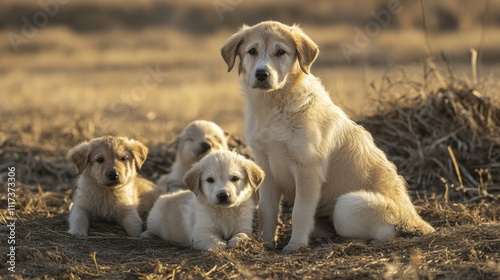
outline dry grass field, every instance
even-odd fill
[[[397,1],[400,12],[391,15],[389,22],[347,59],[340,47],[341,43],[356,44],[356,28],[363,29],[375,20],[373,14],[387,9],[389,1],[262,1],[116,1],[81,0],[59,1],[4,0],[0,4],[0,181],[4,187],[0,194],[0,278],[25,279],[201,279],[257,279],[261,278],[304,279],[500,279],[500,99],[498,79],[500,75],[500,3],[496,1],[424,1],[427,32],[423,27],[420,1]],[[74,188],[75,174],[65,155],[70,148],[82,141],[104,135],[124,135],[140,140],[150,148],[150,154],[140,174],[152,180],[169,171],[175,153],[167,146],[187,123],[195,119],[213,120],[229,132],[233,149],[251,157],[242,137],[244,103],[240,93],[235,72],[228,73],[218,51],[227,37],[244,23],[252,24],[269,19],[300,24],[320,47],[321,53],[311,72],[321,78],[334,101],[372,133],[377,143],[395,163],[409,184],[410,193],[419,213],[438,230],[429,236],[403,237],[379,244],[366,244],[338,237],[313,239],[309,248],[293,254],[280,253],[290,237],[290,209],[283,214],[277,251],[264,250],[256,231],[254,239],[225,252],[201,252],[177,247],[162,241],[130,238],[115,224],[96,223],[91,226],[89,238],[77,239],[66,233],[68,210]],[[10,224],[8,178],[15,178],[15,273],[10,273]],[[471,65],[471,47],[480,51],[476,80]],[[213,5],[227,10],[218,14]],[[58,3],[48,8],[39,3]],[[13,166],[16,175],[8,173]]]

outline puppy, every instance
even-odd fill
[[[177,138],[173,145],[177,149],[175,161],[169,174],[161,176],[158,180],[156,184],[164,189],[168,192],[173,192],[177,190],[184,190],[187,188],[182,181],[185,173],[190,169],[192,165],[206,155],[214,151],[221,150],[228,150],[227,138],[226,137],[223,130],[216,124],[212,122],[203,120],[196,120],[188,125]]]
[[[244,134],[257,163],[266,172],[266,177],[259,191],[259,224],[264,240],[270,247],[274,247],[280,199],[293,203],[292,218],[292,235],[288,244],[283,250],[287,252],[294,251],[307,244],[315,226],[315,218],[330,219],[337,233],[345,237],[370,240],[386,240],[395,236],[400,232],[429,234],[435,230],[417,214],[406,189],[406,182],[397,173],[396,167],[375,144],[369,132],[349,119],[347,115],[333,103],[320,81],[309,71],[319,52],[317,45],[297,26],[289,26],[273,21],[266,21],[251,27],[245,26],[227,40],[220,52],[230,72],[238,56],[240,60],[238,68],[240,83],[247,103]]]
[[[142,231],[142,221],[139,215],[148,211],[160,193],[153,183],[137,175],[136,168],[140,169],[147,157],[148,149],[140,142],[123,137],[104,136],[78,145],[70,150],[67,157],[77,166],[79,177],[77,183],[77,188],[73,199],[74,203],[69,216],[69,233],[75,236],[82,237],[88,235],[89,222],[90,218],[100,218],[118,222],[130,236],[138,237]]]
[[[195,249],[204,251],[210,249],[224,249],[233,247],[238,241],[249,238],[252,233],[252,220],[256,202],[252,198],[264,177],[264,173],[256,164],[233,152],[225,151],[218,151],[208,155],[195,164],[185,175],[184,181],[190,191],[186,190],[164,195],[159,198],[154,205],[147,219],[147,229],[140,237],[149,238],[152,234],[157,235],[166,240],[175,242],[182,246],[191,246]]]

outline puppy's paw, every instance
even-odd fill
[[[222,250],[226,250],[228,248],[228,244],[224,242],[220,241],[218,241],[215,243],[216,247],[215,249]]]
[[[210,249],[213,250],[223,250],[227,249],[227,243],[220,240],[212,240],[214,241],[195,242],[193,245],[193,249],[199,250],[202,251],[206,251]]]
[[[150,231],[147,230],[143,232],[140,236],[140,238],[145,239],[151,239],[152,237],[152,235]]]
[[[78,229],[72,228],[74,229],[70,229],[66,232],[76,237],[87,237],[88,235],[87,231],[86,230]]]
[[[298,251],[307,247],[308,246],[307,244],[297,243],[289,243],[288,245],[283,248],[283,253],[290,253]]]
[[[132,237],[138,237],[141,235],[142,231],[142,221],[137,212],[138,211],[134,211],[123,219],[121,223],[128,235]]]
[[[233,248],[237,243],[243,240],[249,239],[248,235],[244,233],[238,233],[229,240],[227,245],[227,249]]]

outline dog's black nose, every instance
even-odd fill
[[[114,170],[107,172],[107,174],[106,174],[109,180],[114,180],[112,181],[118,180],[119,176],[117,172]]]
[[[217,194],[217,197],[220,202],[227,202],[230,196],[229,193],[225,192],[220,192],[222,193]]]
[[[210,143],[203,141],[205,142],[201,142],[200,145],[203,151],[206,151],[210,149],[211,147]]]
[[[255,76],[258,81],[262,81],[261,82],[266,80],[269,76],[269,72],[267,70],[263,69],[259,69],[257,70],[256,71]]]

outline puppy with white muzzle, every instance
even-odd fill
[[[216,124],[212,122],[203,120],[197,120],[190,123],[177,138],[173,144],[177,151],[175,160],[170,173],[160,177],[156,183],[159,186],[163,188],[168,192],[173,192],[177,190],[185,190],[186,188],[183,182],[183,177],[193,164],[198,161],[206,155],[214,151],[223,150],[228,150],[227,140],[223,130]]]
[[[252,222],[256,203],[253,198],[264,177],[263,171],[253,162],[233,152],[225,151],[218,151],[208,155],[198,162],[194,164],[184,177],[184,182],[191,191],[181,191],[161,196],[154,205],[147,219],[147,229],[140,237],[148,238],[155,234],[166,240],[175,242],[181,246],[191,247],[198,250],[219,249],[232,248],[238,241],[249,238],[252,233]]]
[[[68,159],[74,163],[78,170],[79,177],[77,183],[77,187],[73,199],[74,203],[69,216],[69,228],[68,233],[79,237],[88,236],[89,221],[93,218],[100,218],[106,220],[118,222],[130,236],[138,237],[142,231],[142,221],[139,215],[148,212],[161,191],[156,188],[152,182],[138,176],[136,168],[140,169],[146,159],[148,151],[147,147],[138,141],[122,137],[106,136],[82,143],[71,149],[68,153]]]

